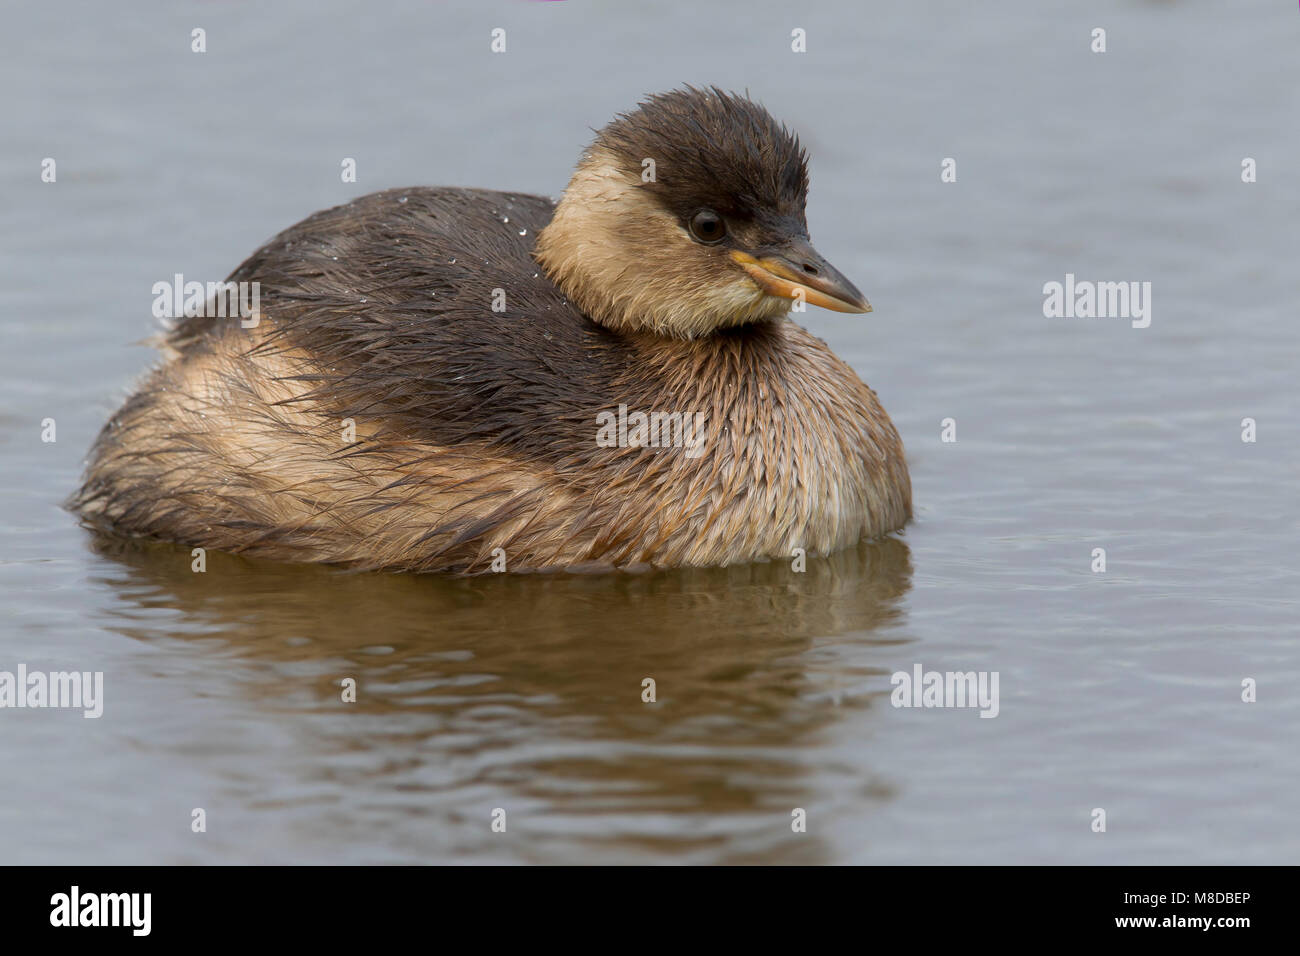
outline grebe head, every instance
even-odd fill
[[[781,318],[797,299],[841,312],[867,312],[871,307],[854,285],[817,253],[809,242],[805,214],[808,179],[805,154],[796,137],[759,105],[746,98],[718,90],[686,89],[655,95],[605,126],[584,154],[549,224],[538,237],[537,258],[553,281],[589,316],[610,328],[690,339],[727,327]]]

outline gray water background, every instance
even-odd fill
[[[469,862],[1263,863],[1297,861],[1300,720],[1296,543],[1300,10],[1284,2],[944,2],[366,3],[50,3],[6,7],[0,39],[0,667],[104,671],[105,714],[0,710],[0,863]],[[315,210],[388,186],[455,183],[558,195],[590,130],[651,92],[688,82],[748,90],[799,132],[812,153],[811,232],[820,249],[870,296],[874,314],[801,316],[877,390],[908,445],[918,515],[904,535],[792,571],[783,565],[615,576],[441,578],[345,574],[210,555],[206,575],[190,573],[188,550],[94,540],[61,508],[94,435],[150,361],[152,283],[173,276],[220,279],[265,239]],[[891,708],[889,675],[919,662],[928,669],[999,671],[1001,714]],[[1153,282],[1153,322],[1043,318],[1042,285],[1065,277]],[[358,678],[358,703],[339,702],[341,676]],[[488,52],[490,29],[507,28],[507,54]],[[359,183],[340,183],[341,158],[358,159]],[[1089,51],[1094,26],[1108,29],[1108,53]],[[659,703],[640,702],[644,676],[658,680]],[[207,54],[189,52],[194,26],[207,29]],[[207,810],[207,833],[190,833],[192,807]],[[791,833],[793,807],[808,810],[808,833]],[[958,182],[939,182],[944,157],[958,160]],[[45,156],[57,158],[57,184],[39,181]],[[808,53],[790,52],[792,28],[807,30]],[[1257,159],[1259,182],[1240,182],[1245,156]],[[1258,421],[1258,442],[1240,441],[1242,418]],[[1107,809],[1107,833],[1091,832],[1092,808]],[[57,443],[40,441],[42,419],[57,419]],[[1093,548],[1106,548],[1108,571],[1091,573]],[[1240,701],[1246,677],[1258,680],[1258,703]],[[959,440],[941,443],[940,421],[952,417]],[[507,833],[489,829],[496,807],[508,810]]]

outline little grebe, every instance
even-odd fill
[[[196,316],[180,319],[165,336],[165,359],[101,431],[73,506],[92,527],[273,559],[332,563],[358,568],[473,572],[599,565],[714,565],[834,551],[902,527],[910,515],[910,481],[899,436],[875,395],[824,343],[787,319],[793,299],[849,313],[870,310],[860,292],[810,246],[805,220],[806,156],[795,137],[752,100],[720,91],[687,89],[654,96],[605,127],[584,154],[561,200],[485,190],[426,188],[388,190],[316,214],[275,237],[240,266],[227,281],[259,283],[259,311],[252,320]]]

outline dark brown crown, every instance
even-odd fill
[[[644,159],[655,160],[655,181],[644,184],[667,209],[684,218],[703,206],[726,214],[757,218],[772,214],[802,217],[808,186],[807,157],[796,136],[758,104],[745,97],[716,89],[687,88],[649,96],[634,110],[617,117],[600,131],[592,148],[607,150],[623,161],[628,172],[641,177]]]

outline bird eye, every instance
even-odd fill
[[[691,233],[695,239],[703,243],[714,243],[722,239],[726,234],[726,225],[722,217],[712,210],[706,208],[696,212],[691,219],[689,225]]]

